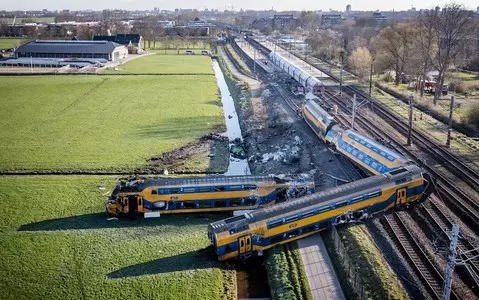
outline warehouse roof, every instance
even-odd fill
[[[67,53],[65,54],[74,53],[112,53],[115,48],[123,45],[121,45],[110,41],[58,41],[37,40],[24,44],[17,48],[15,52],[20,53]]]
[[[104,35],[95,35],[93,38],[94,41],[102,41],[100,40],[107,41],[111,41],[120,44],[125,45],[129,45],[130,41],[133,44],[138,44],[140,40],[140,35],[138,34],[119,34],[115,35],[110,35],[112,36]]]

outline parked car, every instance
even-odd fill
[[[201,53],[203,55],[210,55],[210,52],[207,50],[202,50]]]
[[[191,50],[187,50],[184,52],[188,55],[195,55],[196,54],[195,51]]]

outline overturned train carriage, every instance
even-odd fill
[[[331,115],[330,115],[314,101],[311,100],[304,104],[301,110],[301,115],[310,128],[315,132],[317,136],[327,143],[331,145],[338,151],[359,166],[374,174],[381,174],[412,163],[410,160],[376,141],[353,130],[346,129],[337,123]]]
[[[157,217],[162,214],[223,211],[244,210],[253,209],[263,206],[273,205],[279,200],[300,196],[314,192],[314,181],[307,175],[298,175],[281,179],[269,176],[223,176],[169,179],[149,179],[131,180],[127,183],[121,180],[106,203],[106,212],[113,216],[122,215],[136,216],[141,213],[146,217]]]
[[[245,258],[256,255],[262,255],[263,251],[276,245],[286,243],[312,234],[325,229],[330,225],[361,220],[373,214],[397,207],[403,208],[424,201],[432,193],[434,185],[431,177],[416,166],[406,166],[388,173],[371,177],[270,207],[260,209],[210,224],[208,228],[208,234],[219,260],[224,260],[234,258]]]

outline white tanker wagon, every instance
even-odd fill
[[[305,93],[310,92],[316,94],[320,94],[323,88],[322,82],[308,72],[304,70],[298,66],[292,63],[279,54],[272,52],[268,56],[269,60],[277,67],[289,74],[291,77],[301,84],[301,86],[305,89]]]

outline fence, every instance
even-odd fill
[[[348,249],[341,240],[339,235],[335,226],[330,226],[329,230],[331,238],[333,242],[334,248],[338,256],[338,260],[342,267],[345,274],[347,278],[344,278],[347,280],[358,299],[366,299],[365,289],[364,284],[359,273],[359,267],[351,259],[348,254]]]

